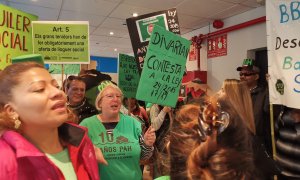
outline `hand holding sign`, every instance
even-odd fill
[[[145,133],[144,136],[144,141],[147,146],[153,146],[154,143],[156,139],[156,137],[154,127],[153,129],[151,125]]]
[[[162,110],[166,113],[170,112],[172,109],[172,108],[168,106],[164,106],[164,108]]]

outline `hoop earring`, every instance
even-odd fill
[[[14,117],[13,120],[14,118],[14,127],[15,129],[19,129],[20,125],[21,127],[21,122],[18,117]]]

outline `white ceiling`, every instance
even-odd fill
[[[177,8],[181,34],[185,34],[194,30],[208,25],[216,19],[224,19],[261,6],[258,2],[262,0],[0,0],[0,3],[39,16],[39,20],[48,20],[67,21],[71,20],[84,21],[89,21],[90,29],[90,51],[91,55],[109,57],[117,57],[117,53],[132,53],[132,48],[126,24],[126,18],[132,17],[132,13],[136,11],[140,15],[176,7]],[[110,31],[114,32],[113,36],[109,35]],[[113,50],[117,48],[117,52]]]

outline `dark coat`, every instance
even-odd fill
[[[276,142],[276,148],[277,152],[276,155],[276,159],[282,170],[282,174],[289,179],[300,179],[300,122],[300,118],[297,123],[291,114],[295,113],[292,108],[285,107],[280,114],[278,119],[275,124]]]
[[[263,88],[265,87],[258,86],[258,87],[250,91],[253,107],[254,116],[256,131],[256,135],[259,140],[265,145],[265,147],[269,154],[272,154],[271,128],[270,124],[269,101],[268,88]]]
[[[76,106],[74,106],[68,105],[69,109],[70,109],[77,115],[79,122],[77,123],[79,123],[84,119],[94,115],[98,114],[98,112],[96,108],[90,104],[89,103],[86,98],[85,98],[82,103]]]

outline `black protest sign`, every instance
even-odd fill
[[[146,55],[150,37],[151,33],[153,30],[154,25],[157,25],[167,30],[176,34],[180,34],[179,24],[177,15],[177,11],[176,8],[172,8],[167,10],[156,12],[135,17],[127,19],[126,20],[127,25],[134,53],[136,61],[137,61],[139,70],[141,72],[144,63],[144,59]]]

